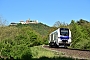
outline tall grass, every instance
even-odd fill
[[[64,55],[60,52],[56,52],[44,49],[44,48],[41,47],[43,46],[33,46],[35,47],[31,47],[32,58],[34,59],[45,60],[55,60],[53,59],[58,60],[67,60],[65,59],[70,60],[74,60],[74,59],[69,57],[65,57],[61,56]]]
[[[49,50],[42,49],[42,46],[33,46],[35,47],[31,47],[31,51],[33,55],[33,58],[39,58],[43,56],[48,57],[54,57],[56,55],[51,51],[47,51]]]

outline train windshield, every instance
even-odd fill
[[[69,29],[60,29],[60,35],[67,36],[69,36]]]

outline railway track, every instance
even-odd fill
[[[90,50],[83,50],[77,49],[65,48],[59,48],[61,47],[57,48],[51,48],[47,45],[44,45],[43,48],[48,49],[53,51],[62,52],[65,56],[70,57],[81,59],[88,60],[86,59],[90,60]]]

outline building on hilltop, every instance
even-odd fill
[[[22,24],[27,24],[22,20],[19,22]]]
[[[12,26],[12,25],[16,25],[18,24],[13,22],[9,24]]]
[[[30,20],[26,20],[26,24],[29,24],[30,22]]]
[[[31,24],[29,23],[37,24],[39,22],[35,20],[30,20],[30,17],[27,21],[26,19],[26,24]]]
[[[30,20],[30,17],[29,19],[25,21],[21,20],[19,23],[24,24],[38,24],[38,20]],[[9,25],[17,25],[18,23],[12,23]]]

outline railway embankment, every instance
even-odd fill
[[[57,48],[51,48],[47,45],[43,46],[43,48],[53,51],[60,52],[61,52],[63,56],[75,58],[86,60],[89,60],[90,58],[90,50],[83,50],[77,49],[65,48],[59,48],[61,47]]]

